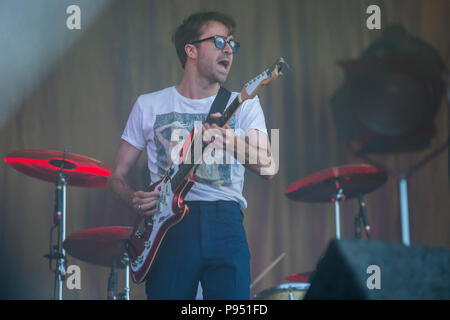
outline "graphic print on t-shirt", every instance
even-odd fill
[[[178,148],[182,145],[181,141],[193,130],[194,122],[202,123],[206,120],[207,114],[199,114],[171,112],[172,113],[161,114],[157,115],[153,126],[157,156],[156,164],[158,167],[158,174],[163,175],[171,167],[176,158],[173,158],[173,154],[177,154],[180,150]],[[226,185],[231,184],[231,164],[207,164],[203,163],[196,168],[195,175],[195,181],[201,183],[208,183],[218,185]],[[228,125],[233,129],[235,128],[235,120],[233,116]],[[178,134],[185,133],[181,136]]]

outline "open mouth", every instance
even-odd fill
[[[222,67],[226,70],[228,70],[228,68],[230,65],[230,61],[228,60],[221,60],[217,63],[221,66],[224,66]]]

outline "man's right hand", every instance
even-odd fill
[[[151,192],[137,191],[133,193],[132,202],[133,208],[141,215],[145,215],[147,216],[152,215],[158,211],[157,206],[158,201],[160,196],[159,192],[153,191]]]

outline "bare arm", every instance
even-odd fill
[[[245,136],[245,141],[236,136],[235,135],[234,151],[235,157],[239,160],[244,161],[244,167],[258,174],[267,179],[272,179],[275,174],[277,173],[278,169],[271,151],[270,142],[266,133],[255,129],[250,129]],[[240,147],[243,143],[246,147]]]
[[[115,197],[136,211],[141,214],[152,214],[156,212],[156,209],[148,210],[156,205],[156,201],[159,196],[157,192],[134,191],[128,183],[128,175],[131,169],[136,163],[141,153],[141,151],[137,149],[126,141],[123,141],[120,146],[116,156],[115,163],[111,173],[108,179],[107,185],[109,189]]]

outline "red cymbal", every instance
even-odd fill
[[[132,231],[132,227],[125,227],[117,226],[115,227],[102,227],[82,230],[69,235],[64,242],[63,246],[66,251],[72,256],[83,261],[94,264],[104,266],[111,267],[114,260],[117,268],[124,268],[125,266],[120,262],[126,250],[125,245],[129,238]]]
[[[293,200],[308,202],[325,202],[332,201],[337,192],[342,188],[346,199],[358,196],[360,193],[365,194],[370,192],[376,189],[382,185],[387,181],[387,175],[384,170],[368,165],[350,165],[344,166],[329,168],[306,177],[292,183],[284,192],[287,197]]]
[[[67,184],[73,186],[100,188],[105,187],[107,179],[111,171],[110,167],[97,160],[76,154],[66,153],[63,161],[64,154],[62,152],[43,150],[23,150],[10,153],[5,157],[5,162],[13,168],[23,173],[32,177],[55,183],[60,170],[61,165],[63,165],[63,172],[68,181]]]

